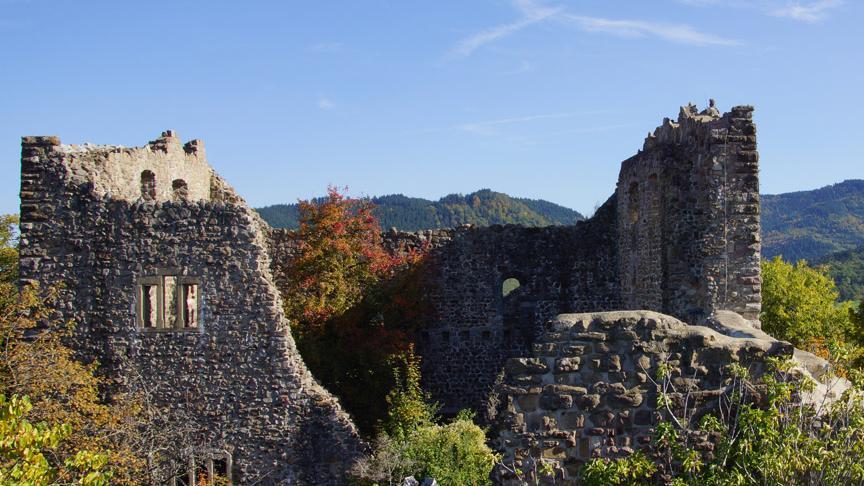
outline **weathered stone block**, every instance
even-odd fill
[[[507,373],[511,375],[528,374],[544,374],[549,371],[549,367],[544,360],[537,358],[512,358],[507,361],[505,369]]]

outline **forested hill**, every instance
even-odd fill
[[[770,257],[781,254],[788,262],[803,259],[812,261],[831,253],[852,249],[864,243],[864,180],[849,180],[814,190],[762,196],[762,214],[763,256]]]
[[[498,224],[517,224],[527,226],[570,225],[585,218],[579,212],[547,201],[512,197],[506,194],[484,189],[467,195],[451,194],[436,201],[408,197],[400,194],[375,197],[371,200],[377,206],[375,211],[383,229],[395,228],[406,231],[453,227],[468,223],[483,226]],[[281,204],[256,209],[260,214],[272,227],[295,228],[299,225],[297,204]]]
[[[813,263],[821,265],[827,265],[830,274],[835,279],[841,300],[864,300],[864,244],[856,248],[828,255],[817,260]]]

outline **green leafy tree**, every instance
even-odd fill
[[[408,351],[396,357],[393,372],[397,385],[388,393],[386,400],[388,407],[388,417],[384,424],[384,430],[386,434],[399,440],[404,440],[414,431],[419,428],[433,425],[435,420],[438,409],[437,405],[429,401],[429,397],[422,389],[420,383],[421,375],[419,358],[414,354],[413,345]]]
[[[485,431],[474,423],[472,414],[462,411],[453,422],[443,425],[432,425],[419,427],[408,438],[406,456],[416,463],[417,477],[434,477],[441,485],[460,485],[471,486],[491,484],[490,474],[494,466],[501,458],[486,445]]]
[[[80,450],[60,464],[53,464],[45,457],[54,455],[71,434],[71,427],[67,424],[49,426],[44,423],[34,425],[26,418],[33,408],[28,398],[14,396],[9,399],[0,393],[0,484],[28,484],[32,485],[53,484],[78,484],[84,486],[96,486],[108,484],[112,474],[106,467],[108,460],[107,455],[84,450]]]
[[[113,472],[112,482],[116,484],[137,484],[141,482],[146,456],[141,455],[137,445],[139,403],[134,396],[116,396],[112,402],[106,402],[99,391],[103,381],[95,375],[97,363],[86,365],[75,360],[72,351],[62,344],[62,340],[72,329],[71,324],[63,321],[54,313],[56,292],[42,292],[30,286],[20,289],[14,283],[0,282],[0,394],[9,397],[27,397],[28,401],[24,418],[31,424],[45,424],[50,429],[61,427],[64,431],[63,440],[51,448],[51,455],[47,457],[52,469],[62,471],[66,464],[79,464],[82,468],[87,455],[78,455],[82,451],[88,451],[107,458],[108,466]]]
[[[18,254],[16,232],[18,220],[17,215],[0,215],[0,283],[16,283],[18,276]]]
[[[804,261],[800,261],[793,265],[777,257],[768,261],[763,261],[762,268],[763,283],[762,288],[762,312],[760,316],[763,329],[776,338],[787,340],[799,347],[814,339],[822,339],[832,342],[844,342],[851,329],[849,315],[851,303],[837,304],[838,293],[834,282],[822,267],[812,268]]]

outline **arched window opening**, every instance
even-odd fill
[[[141,197],[146,201],[152,201],[156,199],[156,180],[155,175],[152,171],[144,170],[141,174],[140,186],[141,190]]]
[[[521,284],[518,279],[512,277],[503,281],[502,286],[502,296],[506,297],[521,286]]]
[[[182,179],[176,179],[172,182],[173,200],[176,201],[184,201],[188,200],[188,186],[186,182]]]
[[[639,192],[638,183],[634,182],[630,186],[628,192],[628,211],[629,219],[630,223],[637,223],[639,216]]]

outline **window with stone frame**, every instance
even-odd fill
[[[221,449],[207,449],[191,458],[185,473],[172,478],[169,482],[169,486],[197,486],[201,485],[216,486],[229,486],[233,484],[232,477],[233,462],[231,453]]]
[[[137,289],[136,310],[138,327],[151,330],[174,330],[195,329],[199,327],[201,303],[200,294],[200,282],[198,278],[173,274],[142,277],[138,279]]]

